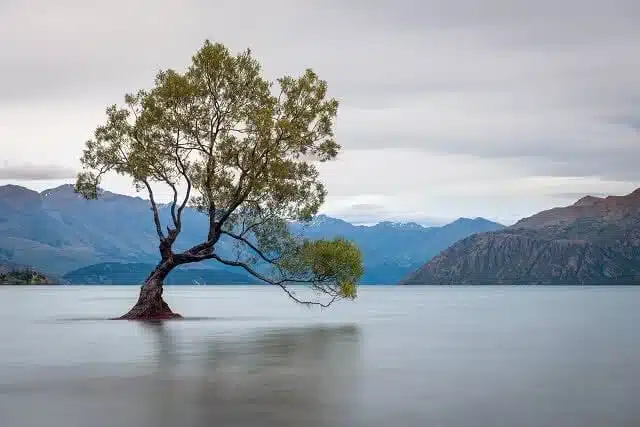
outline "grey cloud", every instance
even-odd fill
[[[542,1],[534,3],[526,0],[440,1],[411,0],[400,2],[393,2],[385,0],[356,0],[348,2],[331,0],[327,2],[336,10],[349,12],[349,18],[354,19],[361,25],[373,25],[387,30],[400,28],[404,31],[422,31],[426,28],[434,28],[438,30],[457,29],[482,30],[485,37],[493,35],[492,40],[505,44],[540,44],[546,41],[549,45],[558,46],[603,40],[618,40],[630,34],[637,34],[632,28],[640,11],[638,3],[632,0],[615,0],[607,2],[600,1],[566,0],[560,2]],[[502,37],[506,31],[510,37]]]
[[[46,180],[71,179],[75,177],[76,172],[69,168],[52,165],[41,165],[27,164],[10,166],[5,164],[4,166],[0,166],[0,180],[20,180],[31,181]]]
[[[374,224],[379,222],[383,219],[388,221],[407,222],[416,222],[425,226],[433,226],[445,224],[453,219],[450,218],[439,218],[429,217],[420,212],[400,212],[394,211],[381,204],[371,203],[354,203],[345,207],[329,212],[331,214],[339,217],[355,224]]]
[[[635,17],[640,16],[640,3],[631,0],[611,3],[578,1],[552,2],[450,2],[446,4],[415,1],[407,7],[391,9],[376,1],[371,14],[363,13],[369,2],[349,2],[353,14],[360,16],[361,23],[370,22],[404,35],[407,43],[381,65],[386,70],[395,66],[396,73],[376,91],[371,91],[372,81],[354,85],[355,91],[370,92],[363,102],[353,102],[354,108],[341,116],[341,135],[351,148],[379,148],[394,147],[421,148],[427,151],[500,158],[523,165],[523,172],[564,176],[599,176],[611,179],[640,180],[640,171],[631,160],[640,157],[640,137],[637,130],[640,119],[640,57],[635,53],[640,47],[640,31]]]
[[[115,92],[122,93],[153,84],[154,75],[160,68],[184,68],[194,51],[200,47],[205,38],[223,42],[235,50],[241,50],[258,43],[269,47],[257,51],[258,56],[265,54],[279,62],[282,57],[280,44],[291,37],[279,30],[277,24],[266,18],[271,7],[283,21],[296,11],[295,3],[284,0],[275,0],[266,5],[253,2],[249,5],[252,14],[247,14],[247,5],[223,0],[212,3],[198,0],[168,1],[141,0],[134,2],[115,0],[109,3],[91,4],[78,0],[64,0],[53,3],[27,0],[19,4],[14,2],[0,16],[0,63],[5,77],[0,84],[0,99],[17,102],[25,97],[34,100],[55,97],[98,95]]]
[[[336,137],[347,151],[406,149],[435,155],[452,154],[492,161],[510,171],[516,169],[520,176],[595,177],[611,180],[640,182],[640,169],[635,164],[640,155],[640,30],[640,3],[636,0],[543,0],[535,2],[520,0],[403,0],[319,0],[304,2],[293,0],[252,1],[154,0],[127,1],[121,0],[91,4],[77,0],[48,1],[0,1],[0,110],[11,111],[16,104],[30,105],[71,99],[96,108],[121,99],[125,92],[150,85],[158,68],[182,68],[205,38],[220,41],[237,51],[250,46],[271,78],[312,67],[329,82],[330,93],[341,100]],[[361,177],[377,187],[387,188],[383,172]],[[385,172],[392,173],[403,165],[389,165]],[[364,182],[353,182],[353,187],[364,187]],[[397,215],[380,210],[377,215]]]
[[[350,210],[353,212],[358,213],[362,213],[376,211],[386,210],[384,206],[379,204],[369,203],[355,203],[350,206]]]
[[[639,154],[638,150],[618,150],[613,148],[611,152],[606,152],[605,146],[602,153],[594,153],[588,156],[569,156],[568,154],[566,159],[561,161],[551,161],[549,158],[541,157],[530,159],[522,163],[524,168],[532,173],[548,176],[565,177],[579,177],[592,176],[599,177],[606,180],[611,180],[625,182],[635,182],[640,184],[640,171],[638,170],[637,161]]]
[[[388,218],[389,214],[390,213],[386,207],[380,204],[370,203],[355,203],[351,205],[338,210],[333,214],[336,214],[348,221],[364,224],[373,223],[377,222],[379,218]]]

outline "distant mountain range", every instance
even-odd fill
[[[157,239],[151,217],[149,202],[141,198],[105,192],[99,200],[88,201],[75,194],[71,185],[65,185],[39,193],[19,186],[10,185],[0,187],[0,263],[13,263],[29,265],[46,274],[74,283],[128,283],[145,279],[152,265],[158,260]],[[363,252],[365,271],[362,283],[377,284],[394,284],[429,259],[457,241],[473,234],[502,229],[502,225],[480,218],[470,219],[462,218],[441,227],[424,227],[418,224],[384,222],[371,226],[360,226],[319,214],[309,225],[290,223],[292,230],[310,238],[329,238],[341,236],[356,242]],[[228,268],[211,261],[197,265],[198,271],[191,266],[172,272],[168,281],[183,280],[189,283],[249,283],[253,280],[241,270]],[[176,244],[178,249],[186,248],[203,240],[206,232],[207,217],[192,209],[185,209],[183,230]],[[215,250],[223,254],[230,254],[232,250],[230,243],[222,238]],[[168,206],[160,206],[160,212],[166,225],[169,214]]]
[[[635,285],[640,284],[640,189],[624,196],[611,196],[603,198],[587,196],[570,206],[550,209],[521,220],[511,226],[498,231],[476,234],[463,239],[440,253],[404,280],[402,284],[433,285],[530,284],[597,285],[606,284]]]

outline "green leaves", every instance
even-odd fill
[[[324,280],[335,281],[339,289],[339,295],[343,297],[354,299],[356,296],[356,284],[363,273],[363,269],[360,250],[355,244],[342,238],[338,238],[330,241],[321,240],[317,241],[307,242],[303,245],[301,253],[306,264],[308,264],[313,275],[321,281]]]
[[[173,192],[172,216],[178,236],[182,209],[176,207],[188,202],[211,217],[210,229],[202,234],[214,243],[224,227],[227,231],[243,223],[257,243],[254,249],[272,252],[282,248],[292,266],[296,264],[318,279],[313,283],[338,283],[339,289],[326,285],[325,291],[355,297],[355,288],[349,288],[361,274],[359,251],[347,241],[305,243],[300,249],[283,225],[288,220],[309,221],[324,202],[326,191],[319,179],[317,163],[335,159],[340,149],[335,139],[333,128],[338,109],[338,101],[328,97],[328,85],[309,68],[298,77],[284,76],[271,83],[261,75],[261,66],[249,49],[234,55],[224,45],[208,41],[191,57],[191,63],[184,72],[169,69],[157,72],[153,87],[125,95],[123,106],[107,107],[105,123],[97,127],[93,139],[87,142],[81,161],[84,169],[78,176],[76,190],[88,198],[98,198],[97,189],[104,174],[113,172],[130,177],[137,188],[148,189],[155,216],[156,226],[160,230],[151,184],[165,184]]]
[[[279,263],[280,267],[293,278],[304,281],[308,281],[314,289],[338,298],[356,299],[357,291],[357,283],[363,273],[362,259],[360,250],[354,243],[341,238],[330,240],[318,240],[314,241],[306,240],[294,250],[289,252]]]
[[[97,199],[98,195],[98,188],[97,184],[98,180],[95,173],[88,171],[90,172],[83,172],[79,173],[75,186],[75,192],[81,194],[85,198],[89,200],[93,200]]]

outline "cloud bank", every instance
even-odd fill
[[[76,169],[82,145],[102,118],[105,105],[122,100],[123,93],[150,85],[158,68],[183,68],[205,38],[225,43],[235,51],[251,47],[271,79],[312,67],[329,83],[331,93],[342,101],[336,133],[344,151],[337,162],[322,168],[330,194],[325,210],[367,220],[390,217],[420,220],[434,217],[483,216],[501,220],[516,219],[559,202],[556,194],[591,192],[625,194],[640,184],[640,54],[640,3],[635,0],[577,0],[525,2],[520,0],[396,1],[274,1],[266,3],[243,1],[115,1],[99,4],[67,0],[56,2],[4,1],[0,7],[0,130],[0,147],[6,159],[18,164],[28,158],[42,158],[63,168]],[[9,179],[24,179],[14,172]]]
[[[36,181],[50,180],[73,179],[75,178],[76,171],[70,168],[62,167],[55,165],[36,165],[32,164],[10,165],[6,164],[0,167],[0,180]]]

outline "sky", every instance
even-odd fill
[[[328,83],[330,95],[341,100],[335,132],[343,149],[336,161],[321,165],[321,175],[329,193],[322,212],[357,223],[372,223],[383,220],[434,223],[462,217],[484,217],[507,224],[544,209],[570,204],[584,195],[625,194],[640,186],[640,24],[640,3],[636,0],[449,0],[441,1],[323,0],[218,1],[192,0],[111,0],[107,2],[0,0],[0,185],[10,183],[41,190],[74,181],[84,143],[103,120],[106,105],[122,102],[125,93],[150,87],[159,68],[183,70],[205,39],[223,43],[236,53],[250,47],[270,79],[312,68]],[[102,186],[117,193],[136,194],[132,186],[123,177],[109,177]]]

